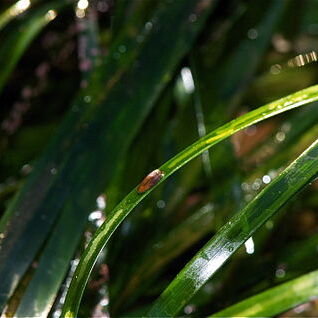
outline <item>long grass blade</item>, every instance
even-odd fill
[[[175,316],[191,298],[223,265],[253,233],[272,216],[298,192],[318,175],[318,140],[317,140],[303,153],[278,177],[258,195],[243,209],[226,223],[218,232],[194,257],[182,270],[161,295],[149,312],[148,316]]]
[[[163,165],[158,169],[161,173],[161,179],[157,178],[157,183],[147,191],[138,194],[137,187],[133,190],[118,204],[110,214],[107,221],[102,225],[91,240],[89,245],[85,251],[77,268],[69,289],[63,309],[63,316],[72,317],[76,316],[80,301],[89,276],[95,263],[99,253],[119,225],[136,205],[154,189],[173,173],[179,169],[191,160],[221,141],[238,131],[263,120],[286,111],[312,102],[318,99],[318,86],[314,86],[268,104],[242,116],[215,130],[205,136],[178,154]],[[176,301],[175,315],[184,303],[184,299],[180,305]],[[153,314],[157,313],[157,308],[161,308],[162,299],[155,307]],[[158,313],[165,315],[165,310],[161,311],[159,309]],[[184,292],[182,297],[188,298],[192,296],[185,297]],[[164,304],[167,297],[163,297]],[[169,293],[169,299],[171,299],[171,294]]]
[[[215,225],[213,221],[214,217],[214,206],[209,203],[204,206],[171,231],[166,234],[160,241],[145,250],[145,256],[141,258],[138,263],[139,267],[128,280],[125,281],[125,285],[120,294],[115,300],[113,307],[113,311],[117,308],[122,309],[139,296],[141,292],[148,288],[149,284],[153,281],[169,262],[178,256],[193,244],[199,241],[203,237],[212,231],[212,229]]]
[[[69,246],[70,241],[66,241],[63,234],[66,224],[75,223],[67,219],[63,218],[59,220],[51,234],[57,246],[62,247],[53,249],[49,247],[49,244],[44,247],[37,268],[32,277],[20,300],[18,307],[15,312],[15,317],[42,317],[47,316],[52,307],[63,279],[66,272],[69,259],[68,254],[70,253],[65,246]],[[90,74],[98,69],[97,62],[100,58],[100,49],[98,41],[98,28],[94,10],[90,8],[87,15],[83,18],[77,20],[80,32],[78,36],[79,48],[79,61],[82,78],[82,83],[89,80]],[[53,254],[55,259],[65,260],[64,264],[59,260],[59,266],[54,267],[52,259]],[[43,281],[47,287],[43,290]],[[89,65],[90,67],[83,67],[83,65]],[[53,265],[54,270],[49,269]]]
[[[0,307],[2,307],[17,285],[20,279],[44,243],[48,252],[38,262],[47,265],[42,268],[45,275],[41,277],[44,287],[46,277],[56,276],[56,285],[63,277],[86,224],[88,213],[94,209],[97,196],[109,185],[119,165],[123,160],[133,139],[163,90],[174,75],[175,71],[183,57],[191,48],[212,9],[215,2],[203,0],[189,0],[180,2],[165,1],[155,13],[150,27],[143,27],[140,35],[136,30],[129,34],[129,47],[122,43],[123,38],[117,39],[112,47],[106,64],[93,74],[87,88],[81,91],[46,152],[35,166],[33,172],[23,188],[6,212],[0,223],[0,230],[3,234],[1,243],[0,268],[0,275],[3,279],[0,288]],[[189,20],[190,14],[196,14],[197,18],[195,22]],[[169,43],[164,52],[160,49]],[[50,238],[45,241],[50,233]]]
[[[317,297],[318,291],[318,271],[316,271],[303,275],[297,278],[267,290],[249,298],[231,306],[212,315],[211,317],[271,317],[279,314],[291,308],[311,300],[313,297]]]

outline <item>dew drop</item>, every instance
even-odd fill
[[[249,39],[253,40],[257,39],[258,35],[258,33],[257,29],[253,28],[252,28],[248,30],[247,35]]]
[[[87,103],[90,103],[91,101],[91,96],[87,95],[84,97],[84,101]]]
[[[98,220],[103,217],[103,215],[102,211],[97,210],[92,212],[91,212],[88,217],[88,220],[92,222]]]
[[[98,208],[103,210],[104,208],[105,210],[106,204],[106,196],[102,194],[101,195],[97,197],[96,201],[97,205]]]
[[[276,270],[275,275],[277,278],[283,278],[286,274],[285,270],[281,268],[280,268]]]
[[[286,132],[290,131],[291,127],[291,124],[289,123],[285,123],[282,125],[282,129],[285,133]]]
[[[28,175],[30,172],[31,174],[31,172],[33,168],[30,164],[25,164],[21,169],[22,174],[24,175]]]
[[[108,298],[104,298],[98,303],[103,307],[104,307],[108,305],[109,303],[109,299]]]
[[[260,189],[262,183],[261,179],[257,178],[254,182],[252,186],[252,189],[256,191]]]
[[[159,202],[158,200],[156,204],[157,206],[157,207],[161,209],[165,208],[166,204],[165,201],[161,200],[159,200]]]
[[[229,252],[233,252],[234,251],[234,247],[232,246],[228,246],[228,248],[227,248]]]
[[[245,191],[249,191],[250,189],[250,185],[248,183],[244,182],[241,184],[241,187],[244,192]]]
[[[262,178],[263,183],[265,184],[269,184],[271,181],[271,177],[268,175],[264,175]]]
[[[270,69],[270,73],[274,75],[276,75],[280,73],[282,69],[281,65],[277,64],[273,65],[272,65]]]
[[[153,26],[153,23],[149,21],[145,24],[145,29],[148,31],[152,30]]]
[[[255,252],[255,248],[253,239],[251,236],[245,243],[246,253],[249,254],[253,254]]]
[[[196,308],[195,305],[187,305],[184,309],[184,313],[188,315],[189,315],[195,312]]]
[[[30,5],[31,4],[30,0],[19,0],[15,5],[15,7],[17,11],[17,13],[15,14],[21,13],[27,9]]]
[[[275,137],[277,141],[277,142],[281,142],[285,140],[285,133],[283,132],[278,132]]]

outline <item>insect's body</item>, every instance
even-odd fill
[[[139,193],[143,193],[149,190],[150,189],[159,182],[164,175],[164,173],[158,169],[156,169],[147,175],[140,184],[137,189],[138,194]]]

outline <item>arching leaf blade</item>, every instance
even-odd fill
[[[318,99],[318,86],[313,86],[309,88],[268,104],[238,118],[211,132],[178,154],[160,167],[159,169],[162,173],[162,178],[150,189],[143,193],[138,193],[136,188],[129,193],[113,210],[109,215],[107,220],[97,231],[85,251],[77,268],[70,286],[63,309],[63,316],[72,317],[76,316],[80,301],[89,276],[100,252],[116,229],[119,225],[136,205],[168,177],[183,166],[188,162],[213,146],[238,131],[256,123],[286,111],[306,104],[314,101]],[[176,314],[180,309],[180,303],[176,308]],[[152,314],[157,315],[155,306],[155,310]],[[160,309],[158,313],[160,316]]]
[[[306,274],[260,293],[231,306],[214,314],[211,317],[269,317],[277,315],[291,308],[311,300],[314,296],[316,298],[318,294],[318,271],[313,271],[313,272]]]
[[[165,290],[148,313],[149,316],[175,316],[191,298],[217,271],[254,232],[272,216],[299,191],[315,178],[318,174],[318,140],[317,140],[303,153],[279,176],[253,199],[248,205],[226,223],[219,231],[193,258],[183,269]]]
[[[88,213],[93,210],[97,197],[110,184],[118,166],[124,159],[130,145],[146,117],[166,86],[173,77],[176,69],[186,53],[190,50],[214,5],[214,1],[199,0],[178,2],[165,1],[154,15],[155,25],[151,30],[141,29],[142,43],[136,40],[138,33],[128,34],[133,37],[125,54],[109,56],[107,67],[92,75],[88,88],[80,92],[61,126],[42,157],[35,166],[25,185],[7,210],[0,224],[0,231],[5,232],[0,259],[7,260],[0,263],[0,276],[4,277],[0,290],[0,308],[4,304],[44,243],[46,249],[59,257],[52,259],[49,252],[38,261],[48,265],[43,267],[44,275],[50,275],[52,268],[55,275],[62,279],[72,257],[79,238],[86,224]],[[63,240],[69,240],[67,246],[56,244],[61,231],[65,236]],[[120,38],[115,41],[111,53],[117,52]],[[197,13],[197,20],[193,22],[189,20],[189,15]],[[66,219],[71,225],[68,231],[64,231]],[[47,276],[42,276],[43,287]],[[166,50],[161,50],[163,44],[167,46]],[[89,103],[84,100],[88,95]],[[23,218],[18,217],[23,214]]]

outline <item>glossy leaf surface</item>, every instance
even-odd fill
[[[99,253],[119,225],[136,205],[147,195],[169,176],[191,160],[214,145],[240,130],[265,119],[286,111],[314,101],[318,99],[317,85],[296,93],[264,106],[257,109],[240,117],[208,134],[170,160],[159,168],[162,174],[162,178],[152,187],[146,192],[142,193],[138,193],[137,188],[128,194],[114,209],[108,217],[108,219],[98,230],[86,249],[77,268],[69,290],[67,295],[65,304],[63,308],[63,314],[71,317],[76,316],[82,294],[87,282],[90,273],[95,263]],[[161,308],[160,302],[155,305],[154,310],[150,314],[157,315],[176,314],[185,303],[187,298],[184,293],[180,294],[181,304],[176,301],[176,308],[174,313]],[[171,295],[168,291],[168,299],[175,295],[174,290]],[[192,294],[187,292],[189,299]],[[164,304],[166,298],[161,300]],[[245,243],[242,240],[241,244]],[[159,308],[158,313],[156,308]],[[198,286],[195,290],[199,289]]]
[[[44,156],[40,159],[26,184],[9,208],[1,221],[0,228],[5,235],[2,245],[1,263],[0,268],[0,275],[5,278],[1,287],[1,307],[12,293],[20,278],[32,261],[59,216],[61,217],[59,228],[46,244],[50,254],[64,255],[49,261],[49,267],[42,267],[48,278],[53,273],[62,279],[86,223],[89,211],[93,209],[96,198],[105,188],[115,174],[118,162],[124,157],[133,138],[158,97],[173,75],[175,69],[197,36],[213,6],[212,2],[203,1],[206,5],[200,6],[202,0],[171,3],[167,1],[154,15],[155,23],[151,30],[141,28],[142,41],[136,40],[137,34],[128,34],[129,44],[127,54],[112,55],[118,48],[117,41],[107,61],[99,71],[94,73],[88,87],[81,92],[75,101],[61,128],[48,148]],[[56,244],[55,235],[58,237],[66,222],[74,224],[61,239],[66,245]],[[189,14],[198,14],[195,22],[189,21]],[[59,285],[55,277],[52,285]],[[167,49],[161,51],[163,44]],[[99,156],[91,156],[96,152]],[[18,218],[22,213],[24,218]],[[135,60],[132,65],[132,56]],[[124,124],[125,131],[121,130]]]
[[[302,154],[279,176],[273,181],[242,210],[226,223],[218,232],[196,255],[184,268],[171,283],[156,302],[148,314],[150,316],[175,316],[187,303],[191,298],[221,267],[255,231],[271,217],[292,197],[306,185],[317,177],[318,171],[318,140]]]
[[[239,303],[229,307],[211,316],[212,317],[254,317],[258,316],[269,317],[277,315],[291,308],[311,300],[313,298],[317,297],[318,291],[318,271],[315,271],[299,277],[258,294],[247,299]]]

